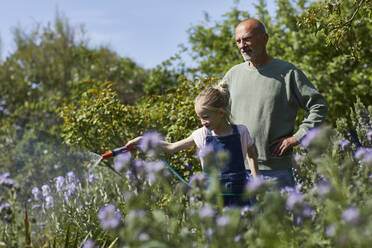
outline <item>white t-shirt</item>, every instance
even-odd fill
[[[244,125],[236,125],[240,136],[242,152],[244,160],[246,160],[248,146],[252,146],[253,144],[253,140],[250,135],[246,126]],[[192,134],[193,139],[196,145],[199,150],[206,146],[206,138],[208,129],[204,126],[194,131]],[[200,158],[201,160],[202,167],[204,168],[204,162],[202,158]],[[216,136],[214,132],[212,130],[212,136]]]

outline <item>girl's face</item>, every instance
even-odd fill
[[[203,108],[199,106],[196,106],[195,109],[197,115],[201,122],[201,124],[211,131],[219,130],[221,128],[225,127],[226,123],[226,118],[225,118],[223,110],[218,110],[214,111]]]

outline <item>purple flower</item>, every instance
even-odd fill
[[[206,231],[206,235],[210,238],[213,234],[213,229],[211,228],[207,228]],[[191,229],[191,233],[194,233],[195,232],[194,229],[195,228]]]
[[[227,226],[230,222],[230,218],[227,216],[221,216],[217,218],[216,222],[217,226],[222,227],[223,227]]]
[[[213,208],[207,205],[200,208],[199,213],[199,217],[202,218],[210,218],[214,216],[215,212]]]
[[[155,161],[151,162],[148,162],[145,167],[146,171],[149,172],[158,172],[162,171],[165,167],[164,163],[161,161]]]
[[[89,239],[87,239],[84,244],[83,247],[84,248],[93,248],[97,247],[94,242],[93,240]]]
[[[41,193],[38,187],[34,187],[31,192],[32,192],[33,196],[34,194],[34,199],[35,201],[39,201],[40,199],[40,195]]]
[[[40,204],[36,204],[31,207],[32,210],[40,208],[42,206]]]
[[[77,183],[78,181],[77,177],[76,176],[73,171],[68,171],[70,172],[67,172],[66,176],[69,183]]]
[[[348,140],[340,140],[339,139],[338,144],[341,149],[341,150],[345,150],[346,147],[350,145],[350,141]]]
[[[8,172],[4,172],[6,173],[0,174],[0,185],[2,185],[9,176],[11,174]]]
[[[297,163],[302,157],[302,155],[298,153],[295,153],[294,158],[294,159]]]
[[[115,170],[119,172],[129,164],[131,160],[131,153],[127,152],[126,153],[122,153],[120,154],[115,158],[114,165]]]
[[[308,206],[305,206],[302,210],[302,216],[309,218],[313,218],[315,215],[315,211]]]
[[[248,182],[246,186],[249,191],[254,192],[258,191],[261,187],[265,185],[265,182],[263,178],[261,177],[263,176],[255,176],[257,177],[252,177]]]
[[[372,130],[369,130],[366,135],[368,140],[368,141],[372,141]]]
[[[42,194],[44,198],[45,198],[50,195],[51,191],[51,189],[49,185],[44,185],[40,188],[42,189]]]
[[[120,224],[121,218],[122,215],[120,211],[116,209],[116,207],[112,204],[108,204],[100,209],[98,213],[98,217],[100,221],[101,225],[104,229],[112,229],[116,228]]]
[[[52,196],[48,195],[45,199],[45,207],[46,209],[53,208],[54,208],[54,200]]]
[[[68,196],[66,197],[71,198],[75,196],[78,191],[75,184],[74,183],[70,183],[66,185],[65,190],[65,196]]]
[[[139,143],[139,147],[142,151],[150,153],[149,155],[156,153],[154,151],[159,145],[162,141],[163,140],[159,133],[155,132],[146,132],[148,133],[144,133]]]
[[[9,188],[16,187],[18,187],[13,180],[14,179],[8,178],[10,174],[9,172],[4,172],[6,173],[0,174],[0,185],[3,185]]]
[[[184,165],[187,169],[188,168],[189,171],[192,172],[193,172],[193,170],[192,165],[191,165],[188,163],[184,163]]]
[[[208,144],[205,146],[200,149],[199,149],[198,153],[198,157],[200,157],[202,159],[214,153],[215,151],[213,146]]]
[[[286,205],[288,209],[292,210],[296,209],[294,208],[300,206],[304,203],[304,197],[300,191],[295,190],[291,192],[290,192],[288,196],[286,201]]]
[[[141,174],[143,174],[147,165],[145,163],[143,160],[135,160],[133,164],[134,170],[135,168],[136,173]]]
[[[326,234],[328,237],[332,237],[334,236],[336,231],[334,225],[330,225],[328,226],[327,226],[326,230]]]
[[[358,148],[354,155],[355,158],[361,160],[366,163],[368,163],[372,162],[372,148],[369,148],[362,147]]]
[[[98,179],[98,176],[96,176],[92,173],[90,173],[88,178],[88,182],[89,184],[93,184],[96,179]]]
[[[331,188],[330,184],[327,180],[324,180],[320,181],[317,185],[317,190],[320,196],[321,195],[323,196],[329,194],[331,190]]]
[[[138,237],[139,240],[141,241],[145,241],[149,240],[149,235],[146,233],[140,233]]]
[[[54,178],[56,190],[56,192],[59,192],[63,190],[63,187],[65,183],[65,178],[62,176],[57,176],[59,177]]]
[[[312,143],[315,138],[319,135],[321,130],[319,129],[321,128],[313,128],[309,130],[307,134],[303,137],[301,141],[301,145],[306,148]]]
[[[155,162],[150,162],[146,163],[145,169],[147,173],[147,178],[150,183],[154,183],[156,180],[156,175],[164,169],[165,167],[164,163],[161,161],[153,161]]]
[[[241,239],[241,235],[236,235],[234,238],[234,242],[236,243],[240,241]]]
[[[205,178],[204,174],[200,173],[197,173],[191,176],[189,181],[191,185],[203,186],[206,180],[206,176]]]
[[[360,215],[359,210],[355,207],[349,207],[345,209],[342,214],[342,219],[347,223],[354,224],[358,224],[360,220]]]

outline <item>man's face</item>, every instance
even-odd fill
[[[240,24],[235,31],[235,37],[236,43],[245,61],[254,61],[258,58],[264,53],[267,40],[267,34],[253,29],[252,25],[246,24]]]

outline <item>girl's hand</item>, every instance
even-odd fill
[[[141,141],[142,137],[143,136],[138,136],[140,137],[137,137],[129,141],[124,145],[128,147],[131,146],[136,147],[139,142]]]

